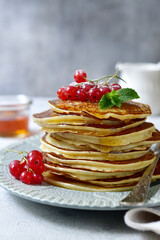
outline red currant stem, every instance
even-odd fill
[[[120,77],[118,76],[115,77],[121,80],[126,83],[126,81]]]
[[[80,82],[82,83],[77,83],[76,86],[78,86],[78,87],[83,85],[85,82]]]
[[[126,81],[120,77],[119,78],[118,73],[119,69],[117,67],[115,75],[114,76],[114,77],[119,79],[125,82],[126,84]],[[116,83],[116,82],[115,81],[115,83]]]
[[[103,83],[99,86],[96,87],[99,88],[100,88],[106,85],[105,81],[104,83]]]
[[[113,78],[113,76],[109,76],[111,77],[107,80],[106,78],[105,83],[106,84],[108,84]]]
[[[103,77],[102,77],[98,79],[90,80],[92,79],[85,79],[88,81],[92,83],[93,82],[97,82],[97,84],[100,80],[111,77],[109,76],[105,76]]]
[[[28,159],[23,155],[22,154],[23,157],[21,161],[20,160],[20,164],[22,164],[24,160],[25,160],[28,165]]]
[[[24,153],[28,153],[27,154],[29,153],[25,151],[20,151],[12,150],[5,148],[6,151],[14,152],[19,154],[22,155],[22,161],[21,159],[20,164],[22,164],[24,160],[25,160],[27,164],[26,163],[27,169],[27,171],[32,171],[34,174],[34,171],[30,168],[29,168],[28,164],[28,160],[24,155]]]
[[[109,81],[108,79],[107,83],[111,81],[113,78],[115,83],[116,83],[116,79],[118,76],[117,77],[118,72],[118,68],[117,67],[116,73],[112,76],[110,76]]]
[[[21,165],[24,160],[27,162],[28,165],[28,160],[24,155],[24,153],[28,154],[28,152],[24,151],[18,151],[5,148],[6,151],[14,152],[19,154],[22,155],[22,160],[20,162]]]
[[[110,75],[104,76],[98,79],[91,80],[86,78],[86,80],[90,82],[94,82],[98,83],[100,80],[105,79],[106,79],[105,81],[105,85],[106,84],[112,80],[114,78],[116,82],[116,78],[121,80],[125,82],[126,84],[126,81],[117,75],[118,73],[118,69],[117,67],[116,73],[114,75]]]
[[[27,164],[27,171],[32,171],[30,172],[36,173],[32,170],[34,169],[31,169]]]
[[[14,152],[22,155],[24,153],[28,154],[28,152],[24,151],[18,151],[5,148],[3,148],[7,151]]]
[[[30,171],[34,173],[33,169],[31,169],[28,165],[28,160],[23,154],[23,157],[21,161],[20,160],[20,164],[22,164],[24,160],[26,161],[27,171]]]
[[[100,79],[96,80],[93,80],[87,79],[88,82],[93,84],[94,83],[98,84],[99,80]]]

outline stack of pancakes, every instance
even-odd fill
[[[89,191],[123,191],[132,189],[142,175],[145,169],[155,160],[155,156],[151,149],[152,144],[160,142],[160,133],[157,131],[152,123],[146,122],[146,117],[151,114],[150,106],[130,101],[122,104],[121,108],[114,107],[100,111],[98,103],[74,101],[53,100],[48,102],[51,109],[44,112],[33,115],[34,121],[40,126],[45,133],[41,140],[41,149],[44,153],[45,172],[44,177],[45,181],[54,185],[71,189]],[[160,178],[160,169],[157,165],[153,180]]]

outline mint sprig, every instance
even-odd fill
[[[118,106],[116,107],[120,108],[123,102],[127,102],[127,101],[140,98],[136,91],[134,89],[128,88],[124,88],[116,91],[114,90],[113,89],[110,93],[103,95],[99,103],[100,110],[101,109],[107,109],[112,107],[113,106]]]

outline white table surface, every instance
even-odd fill
[[[125,211],[91,211],[67,209],[49,206],[29,201],[15,196],[0,187],[0,240],[51,240],[80,240],[78,239],[87,240],[120,240],[118,239],[126,240],[130,239],[137,240],[148,240],[152,239],[158,240],[160,237],[154,233],[150,232],[139,232],[128,227],[124,223],[124,218]],[[48,108],[47,101],[50,98],[34,98],[30,114],[42,111]],[[19,140],[4,138],[0,138],[0,146],[1,148],[11,143]],[[160,128],[160,116],[147,118],[154,123],[159,130]],[[35,130],[39,129],[30,118],[30,129]]]

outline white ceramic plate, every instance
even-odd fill
[[[46,183],[37,186],[24,184],[16,179],[10,175],[9,170],[9,163],[13,160],[20,159],[20,155],[16,153],[7,151],[4,149],[0,151],[0,186],[1,186],[12,193],[20,197],[33,201],[45,204],[62,207],[82,209],[93,210],[123,210],[128,208],[119,206],[119,201],[125,197],[129,192],[104,192],[87,192],[70,190],[58,187],[53,186]],[[38,149],[40,144],[40,135],[36,135],[26,139],[21,140],[17,143],[8,146],[7,148],[12,150],[25,151],[29,152],[29,151],[34,149]],[[155,185],[151,187],[147,201],[143,206],[144,207],[152,206],[152,207],[160,205],[160,182]]]

